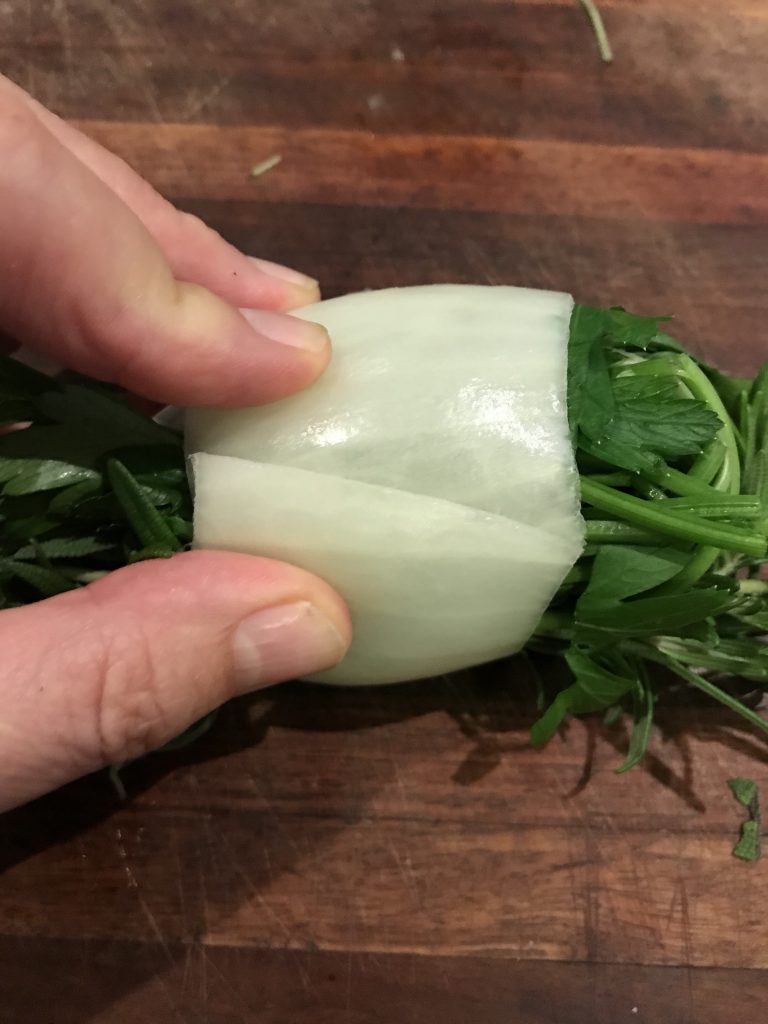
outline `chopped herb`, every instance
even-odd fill
[[[250,178],[258,178],[262,176],[279,165],[282,161],[282,156],[278,154],[274,154],[251,167],[250,174]]]
[[[733,855],[740,859],[752,862],[758,860],[760,855],[761,820],[757,785],[753,780],[737,777],[728,780],[728,784],[736,800],[747,809],[749,817],[742,825],[740,831],[740,837],[733,849]]]
[[[579,0],[586,13],[593,31],[600,56],[605,63],[609,63],[613,61],[613,53],[600,11],[593,0]]]
[[[741,829],[740,838],[733,848],[732,852],[735,857],[749,862],[753,862],[758,860],[760,856],[760,828],[758,822],[753,820],[748,820],[742,824]]]
[[[728,784],[734,796],[741,805],[748,809],[757,800],[758,794],[757,784],[752,780],[739,777],[736,777],[728,780]]]

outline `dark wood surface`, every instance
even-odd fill
[[[192,750],[147,760],[124,773],[130,799],[121,804],[103,776],[89,779],[0,819],[0,1014],[3,1024],[232,1024],[620,1024],[718,1024],[763,1019],[768,981],[768,866],[737,863],[729,854],[741,819],[725,780],[740,773],[766,781],[766,748],[727,717],[708,708],[665,712],[645,765],[624,778],[615,775],[626,731],[579,721],[541,753],[525,743],[531,717],[529,669],[517,661],[434,682],[362,691],[286,686],[226,708],[213,732]],[[751,373],[768,350],[768,8],[763,0],[604,0],[602,6],[618,59],[610,68],[599,63],[582,11],[568,0],[220,0],[24,0],[0,2],[0,67],[37,96],[121,154],[181,205],[200,214],[245,250],[296,264],[320,278],[328,295],[363,287],[434,281],[504,282],[568,289],[584,301],[618,302],[641,312],[678,314],[677,335],[729,369]],[[284,162],[261,179],[249,179],[250,166],[278,151]]]

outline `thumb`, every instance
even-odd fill
[[[229,698],[266,685],[330,667],[343,656],[349,641],[349,622],[343,603],[327,585],[301,570],[273,561],[232,553],[199,551],[181,554],[169,560],[146,562],[122,569],[85,588],[0,614],[0,649],[4,650],[3,713],[0,723],[0,810],[7,809],[101,767],[133,759],[163,744]]]

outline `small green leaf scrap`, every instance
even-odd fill
[[[741,824],[740,837],[732,851],[733,855],[738,858],[750,862],[758,861],[760,854],[761,820],[757,785],[753,780],[737,777],[728,780],[728,784],[735,798],[748,811],[748,819]]]

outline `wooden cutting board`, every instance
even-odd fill
[[[742,817],[725,782],[740,773],[768,784],[766,746],[718,709],[665,711],[643,767],[617,777],[627,729],[578,720],[542,752],[529,748],[530,667],[514,662],[427,683],[362,691],[285,686],[226,708],[213,732],[190,751],[150,759],[125,772],[129,800],[117,800],[104,776],[91,778],[0,819],[0,1013],[3,1024],[233,1024],[641,1024],[718,1024],[763,1019],[768,979],[768,861],[746,866],[729,855]],[[361,288],[436,281],[502,282],[570,290],[582,301],[623,304],[639,313],[677,313],[676,336],[728,370],[751,373],[768,353],[768,7],[763,0],[714,5],[695,0],[602,0],[617,61],[601,65],[582,10],[569,0],[220,0],[44,0],[0,2],[0,68],[129,161],[174,201],[204,218],[246,251],[291,263],[322,279],[327,296]],[[275,153],[283,162],[258,179],[249,168]]]

